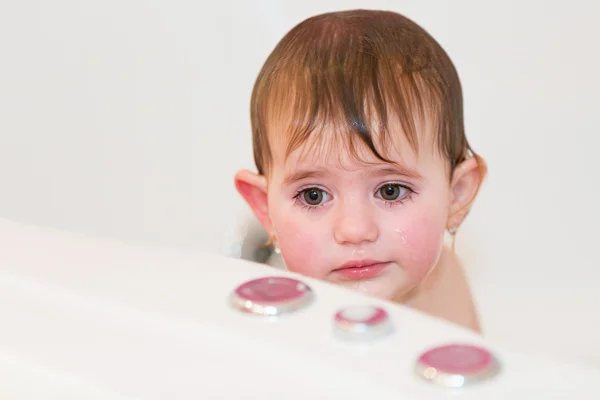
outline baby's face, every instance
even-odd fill
[[[326,157],[302,156],[302,146],[285,159],[283,145],[272,147],[273,156],[268,185],[268,209],[276,239],[288,270],[338,284],[386,299],[397,299],[420,284],[436,264],[441,254],[451,199],[450,185],[446,163],[430,144],[416,155],[406,140],[399,140],[395,150],[387,154],[395,164],[381,162],[365,148],[360,157],[369,164],[353,160],[341,153],[346,151],[343,146]]]

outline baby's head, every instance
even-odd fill
[[[358,289],[382,298],[397,299],[418,286],[435,267],[442,251],[445,231],[455,232],[465,218],[486,172],[485,163],[471,151],[464,132],[461,84],[452,62],[437,42],[415,23],[398,14],[390,12],[357,10],[320,15],[307,19],[291,30],[278,44],[263,66],[254,87],[251,103],[251,118],[255,161],[259,172],[241,171],[236,175],[236,187],[279,248],[288,270]]]

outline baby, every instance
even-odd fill
[[[465,275],[452,249],[445,245],[445,232],[453,236],[467,215],[487,171],[484,161],[472,151],[464,133],[462,91],[457,72],[447,54],[429,34],[409,19],[392,12],[364,10],[354,10],[314,16],[297,25],[279,42],[259,73],[251,97],[251,118],[255,164],[259,173],[241,170],[235,176],[236,187],[267,232],[289,270],[361,291],[367,294],[395,301],[479,332],[477,313]]]

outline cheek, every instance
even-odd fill
[[[325,261],[327,253],[326,248],[329,242],[323,233],[319,237],[319,233],[328,231],[313,221],[309,225],[302,219],[288,213],[278,221],[273,221],[276,227],[277,241],[287,268],[291,271],[315,278],[323,278],[325,272],[319,270],[316,266],[323,265],[327,265]]]
[[[399,222],[389,221],[388,225],[385,230],[391,232],[387,235],[394,250],[396,258],[406,274],[414,280],[420,280],[426,277],[436,265],[440,257],[444,241],[445,220],[442,215],[437,216],[430,213],[422,212],[424,213],[414,213],[408,218],[404,218]]]

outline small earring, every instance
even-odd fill
[[[271,237],[271,244],[273,248],[274,253],[279,255],[281,252],[277,242],[275,234],[272,234]]]
[[[451,236],[454,236],[455,235],[457,231],[457,227],[455,226],[448,228],[448,231]]]

